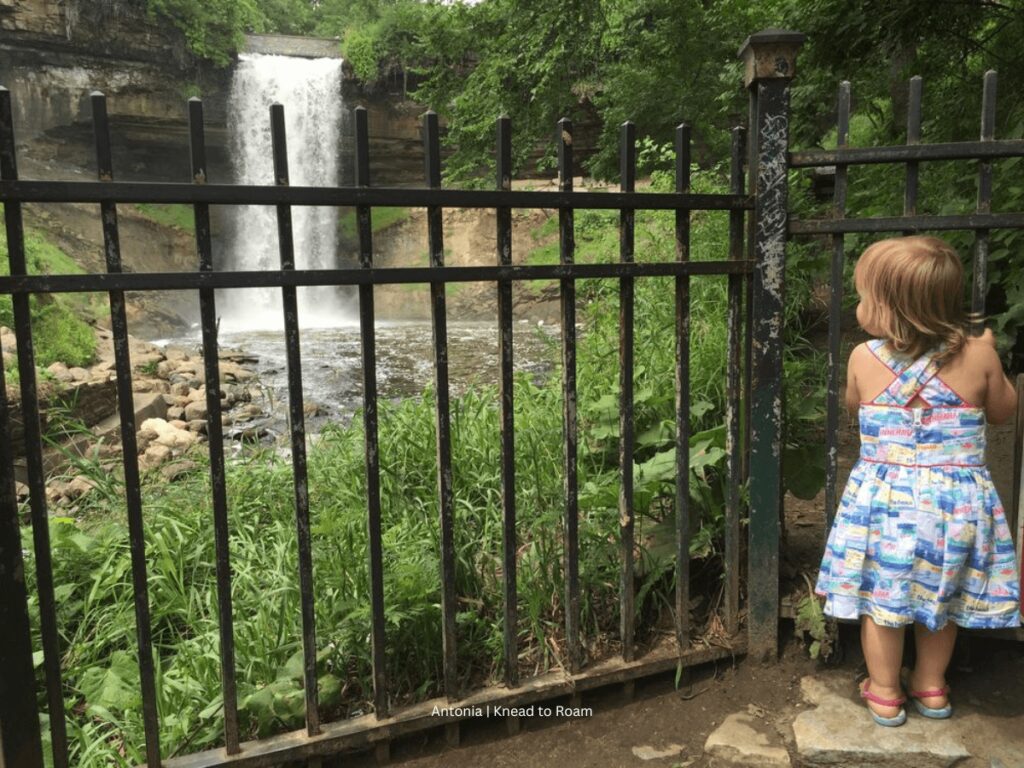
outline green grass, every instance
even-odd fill
[[[135,210],[146,218],[164,226],[188,232],[195,232],[194,212],[192,206],[181,204],[154,204],[140,203],[134,205]]]
[[[411,213],[410,208],[400,207],[374,207],[371,211],[371,228],[373,233],[377,233],[407,219]],[[338,233],[344,240],[357,241],[359,236],[356,212],[354,208],[341,208],[338,214]]]
[[[33,331],[33,345],[37,367],[44,368],[54,362],[63,362],[70,366],[86,365],[94,359],[96,343],[89,321],[97,318],[103,310],[102,299],[94,294],[60,294],[29,297]],[[25,242],[26,269],[29,274],[80,274],[84,271],[66,254],[47,240],[42,233],[26,229]],[[14,327],[13,301],[9,295],[0,296],[0,325]],[[5,369],[8,380],[18,381],[16,365]],[[6,229],[0,231],[0,250],[7,252]],[[0,274],[9,275],[9,261],[3,258],[0,262]]]

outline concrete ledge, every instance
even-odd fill
[[[245,36],[245,44],[242,52],[310,58],[341,58],[340,43],[338,39],[282,35],[260,35],[250,34]]]

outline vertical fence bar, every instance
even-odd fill
[[[442,618],[445,695],[453,701],[458,695],[456,630],[455,557],[454,553],[453,484],[451,457],[448,353],[445,286],[443,281],[432,281],[430,286],[434,355],[436,402],[436,429],[442,579]],[[441,163],[438,118],[436,112],[428,111],[424,117],[425,168],[427,186],[436,189],[441,188]],[[442,210],[439,206],[429,206],[427,212],[430,265],[437,268],[444,267]],[[449,740],[455,735],[450,733]]]
[[[498,283],[498,302],[502,458],[501,472],[503,525],[504,630],[505,682],[510,689],[519,685],[517,632],[518,618],[517,606],[516,519],[514,432],[513,334],[512,291],[511,281],[503,280]],[[511,143],[511,122],[509,117],[503,116],[497,120],[497,190],[510,191],[512,178]],[[497,264],[507,266],[512,264],[512,221],[510,208],[503,207],[496,209],[497,231]]]
[[[730,634],[737,632],[739,609],[739,583],[740,489],[742,481],[740,420],[739,416],[742,330],[743,275],[735,274],[728,277],[728,302],[727,335],[728,357],[726,391],[726,448],[728,477],[725,524],[725,627]],[[747,135],[742,127],[735,127],[732,132],[730,179],[730,193],[742,194],[744,190],[743,154]],[[744,214],[742,210],[730,211],[729,242],[729,259],[743,259],[743,238]]]
[[[290,424],[297,539],[304,663],[304,680],[307,734],[311,736],[319,735],[321,722],[319,709],[316,664],[317,655],[308,484],[299,327],[296,288],[292,286],[282,286],[282,295],[289,391],[289,420]],[[284,107],[275,102],[270,108],[273,160],[275,185],[282,186],[290,185]],[[293,228],[290,205],[277,205],[277,216],[281,272],[295,270]]]
[[[0,526],[0,624],[4,629],[0,638],[0,764],[13,768],[42,768],[44,762],[32,656],[32,645],[18,505],[15,493],[14,455],[4,369],[0,364]],[[15,317],[25,444],[30,474],[30,506],[33,532],[40,611],[54,766],[64,768],[69,764],[61,681],[47,513],[42,465],[40,428],[28,295],[12,296]],[[18,179],[10,91],[0,86],[0,178],[7,181]],[[10,275],[25,274],[26,264],[21,204],[9,201],[4,207]]]
[[[921,135],[922,89],[923,82],[921,76],[913,76],[909,82],[907,128],[907,137],[906,142],[908,146],[920,144]],[[904,216],[915,216],[917,212],[917,206],[919,171],[919,161],[908,161],[905,166]],[[904,234],[912,234],[912,231],[904,231]]]
[[[563,385],[563,438],[564,442],[563,467],[565,514],[564,566],[566,583],[565,606],[566,638],[570,672],[579,672],[582,663],[579,627],[580,604],[579,579],[578,500],[577,455],[578,451],[576,369],[575,283],[571,279],[562,279],[560,285]],[[562,118],[558,123],[558,169],[559,191],[570,193],[573,189],[573,124],[568,118]],[[560,264],[573,264],[575,251],[574,228],[574,208],[559,208]]]
[[[31,632],[20,527],[14,477],[14,460],[4,368],[0,364],[0,470],[3,474],[0,489],[0,618],[4,631],[0,636],[0,703],[0,765],[16,768],[42,768],[44,764],[33,669]],[[63,712],[57,716],[63,721]]]
[[[622,567],[620,575],[620,634],[623,646],[623,661],[633,661],[635,653],[634,527],[635,523],[633,491],[634,417],[633,377],[634,367],[634,279],[624,276],[620,281],[619,312],[620,424],[619,459],[621,476],[619,500],[619,514]],[[630,194],[635,191],[636,159],[635,124],[628,121],[622,124],[620,131],[620,190]],[[635,209],[622,209],[619,214],[620,263],[632,263],[634,259]]]
[[[742,397],[743,419],[742,439],[743,449],[741,453],[741,475],[743,482],[748,482],[750,471],[750,454],[752,423],[752,396],[753,314],[753,281],[749,276],[745,281],[743,322],[745,343],[744,347],[742,375]],[[747,224],[748,234],[751,226]],[[749,146],[749,136],[747,140]]]
[[[1009,528],[1016,541],[1017,563],[1023,563],[1022,556],[1024,554],[1024,531],[1021,522],[1021,517],[1024,512],[1024,374],[1019,374],[1016,378],[1017,404],[1015,426],[1012,497],[1007,518]],[[1024,588],[1024,568],[1021,568],[1020,585]]]
[[[690,622],[690,500],[689,496],[690,388],[690,275],[680,275],[675,278],[675,345],[676,482],[675,487],[676,539],[675,605],[677,642],[680,652],[689,648]],[[677,126],[675,134],[675,192],[683,194],[690,192],[691,140],[691,127],[684,123]],[[676,209],[675,214],[675,249],[677,262],[688,262],[690,257],[690,209]]]
[[[978,229],[975,233],[975,243],[972,274],[971,331],[972,335],[980,335],[984,329],[984,317],[987,288],[987,266],[989,250],[989,229]],[[981,126],[981,141],[990,141],[994,140],[997,81],[997,72],[989,69],[984,75]],[[987,214],[991,212],[992,176],[992,165],[990,161],[979,160],[979,170],[977,208],[978,213]]]
[[[841,233],[832,235],[830,271],[827,393],[826,412],[826,437],[825,536],[829,531],[837,509],[838,453],[840,405],[839,396],[841,361],[841,312],[844,289],[843,282],[845,259],[845,236]],[[842,81],[839,87],[837,109],[837,148],[843,148],[848,144],[851,89],[849,81]],[[835,218],[845,218],[847,184],[847,165],[837,164],[835,170],[833,209]],[[906,205],[916,205],[916,163],[912,174],[908,163]],[[918,125],[920,109],[920,78],[915,78],[918,82],[917,95]],[[913,114],[914,91],[912,79],[911,96],[911,114]],[[908,126],[908,139],[913,134]],[[913,186],[913,196],[909,192]]]
[[[147,760],[149,768],[157,768],[161,765],[158,718],[146,569],[146,558],[130,357],[124,291],[116,290],[109,293],[116,370],[118,407],[120,419],[122,451],[130,544],[133,588],[139,650],[139,663]],[[111,146],[105,96],[95,91],[91,96],[99,181],[113,181]],[[120,273],[122,269],[116,204],[112,201],[101,202],[102,225],[105,247],[107,273]]]
[[[1024,483],[1024,374],[1019,374],[1016,378],[1017,406],[1015,423],[1013,460],[1012,491],[1010,503],[1006,505],[1008,526],[1016,543],[1018,563],[1022,562],[1021,557],[1024,544],[1024,537],[1021,533],[1020,521],[1024,503],[1022,496],[1022,483]],[[1024,586],[1024,568],[1022,568],[1021,581],[1021,586]]]
[[[371,597],[371,637],[375,714],[378,719],[388,715],[387,681],[385,667],[385,610],[384,599],[378,425],[374,294],[373,285],[364,284],[359,286],[360,332],[362,351],[364,399],[363,414],[365,441],[365,460],[367,476],[367,500]],[[355,181],[358,187],[370,187],[369,159],[368,113],[365,107],[359,106],[355,111],[356,149]],[[365,269],[373,268],[373,257],[371,207],[357,205],[357,216],[359,239],[360,266]]]
[[[750,190],[754,193],[753,234],[750,244],[754,257],[751,457],[749,547],[749,651],[756,658],[774,658],[778,651],[779,582],[779,552],[781,477],[783,288],[787,213],[787,160],[789,124],[789,82],[793,76],[797,51],[804,38],[801,33],[774,30],[753,34],[740,50],[745,62],[745,83],[752,93]]]
[[[221,670],[226,752],[235,755],[239,750],[239,731],[235,669],[235,651],[233,631],[233,616],[225,469],[223,441],[216,304],[213,289],[204,288],[199,291],[207,409],[207,432],[209,444],[211,486],[213,502]],[[193,183],[201,185],[208,182],[202,100],[193,97],[189,102],[190,152]],[[200,272],[213,272],[213,266],[209,204],[195,203],[194,208],[195,233]]]

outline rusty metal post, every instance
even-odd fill
[[[775,658],[778,650],[780,509],[781,479],[783,293],[787,212],[787,158],[789,131],[789,84],[795,73],[796,54],[805,37],[799,32],[766,29],[749,37],[738,52],[744,63],[744,82],[750,93],[749,188],[755,200],[748,241],[754,262],[753,291],[750,474],[750,506],[748,564],[748,613],[749,653],[757,659]]]

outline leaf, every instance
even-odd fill
[[[825,476],[825,453],[819,446],[803,446],[801,447],[785,447],[783,454],[783,479],[786,489],[799,499],[811,500],[819,493],[824,484]]]
[[[81,677],[79,688],[88,705],[116,711],[129,711],[141,705],[140,688],[137,663],[126,651],[115,651],[111,658],[110,667],[93,667],[86,670]]]
[[[282,670],[283,674],[279,674],[279,679],[291,679],[301,681],[304,676],[304,654],[301,648],[288,658]]]
[[[328,708],[336,706],[340,703],[342,690],[342,681],[337,677],[329,673],[321,676],[318,680],[318,684],[319,702],[322,707]]]

